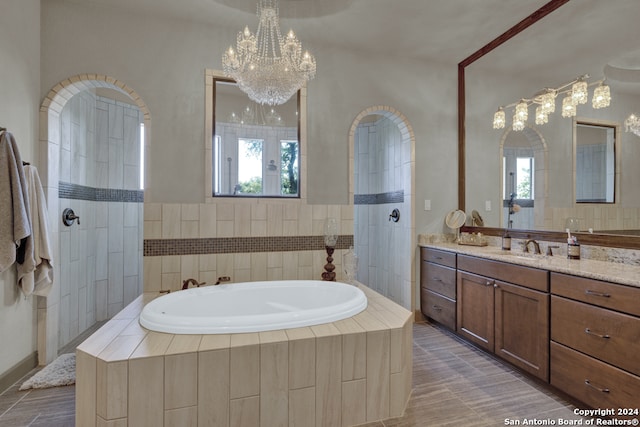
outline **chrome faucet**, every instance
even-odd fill
[[[196,279],[190,278],[183,281],[182,291],[183,290],[188,289],[190,283],[196,287],[199,287],[206,284],[206,282],[199,283]]]
[[[527,253],[528,251],[529,253],[528,247],[529,243],[533,243],[534,247],[534,253],[537,254],[541,254],[541,252],[539,244],[536,240],[532,239],[529,239],[524,243],[523,248],[523,252]]]

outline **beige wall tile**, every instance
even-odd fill
[[[230,397],[233,399],[259,395],[260,391],[260,352],[259,339],[257,334],[236,334],[231,336],[230,371]]]
[[[174,409],[197,405],[198,363],[197,353],[185,353],[187,354],[171,355],[165,356],[164,371],[164,409]]]
[[[114,420],[105,420],[102,418],[98,416],[97,418],[97,422],[96,426],[99,427],[127,427],[128,423],[128,422],[127,418],[118,419]]]
[[[195,406],[183,408],[170,410],[165,410],[164,427],[198,427],[198,418],[197,409]]]
[[[289,391],[289,427],[316,427],[315,404],[315,387],[310,387],[308,388],[298,389]]]
[[[96,411],[98,415],[107,420],[127,417],[128,385],[128,361],[123,361],[107,363],[101,360],[97,360],[96,395]]]
[[[289,389],[296,389],[310,387],[315,385],[316,371],[315,373],[316,363],[315,359],[316,355],[316,343],[314,337],[300,338],[291,338],[298,333],[291,333],[287,332],[291,340],[289,343]],[[312,335],[310,330],[306,328],[300,328],[302,331],[307,330],[307,333]]]
[[[97,367],[95,358],[80,350],[76,350],[76,421],[76,426],[83,426],[92,427],[96,425],[96,389]]]
[[[200,218],[200,204],[181,204],[181,221],[198,221]]]
[[[342,380],[345,381],[366,378],[366,335],[363,331],[359,333],[347,334],[342,336],[343,349],[342,354]]]
[[[139,427],[157,427],[163,425],[164,413],[163,405],[164,395],[163,389],[164,383],[163,379],[164,375],[164,357],[149,357],[151,358],[133,359],[129,360],[129,378],[128,391],[129,425]]]
[[[376,331],[367,333],[367,389],[366,393],[367,411],[367,421],[372,421],[389,418],[389,385],[390,351],[389,347],[390,343],[390,334],[387,329],[386,331]]]
[[[146,255],[143,259],[144,273],[144,292],[156,292],[161,290],[161,284],[162,282],[161,277],[162,261],[162,257],[146,257]]]
[[[260,405],[258,396],[239,399],[233,399],[230,401],[229,408],[230,415],[229,424],[230,427],[256,427],[260,425]]]
[[[366,418],[366,379],[361,379],[359,380],[342,382],[342,426],[351,426],[365,423],[367,419]]]
[[[288,426],[288,342],[282,342],[263,344],[260,345],[260,426],[265,427]]]
[[[230,379],[229,381],[230,352],[227,348],[223,350],[201,351],[198,355],[198,423],[199,427],[225,427],[229,425],[229,391]]]
[[[251,236],[251,205],[247,204],[239,204],[235,206],[234,225],[234,237],[247,237]]]
[[[181,205],[177,204],[162,204],[162,239],[181,238],[181,232],[180,228],[181,222]]]
[[[341,381],[342,375],[341,371],[342,361],[342,341],[340,335],[328,335],[316,339],[316,425],[340,425],[341,421],[341,410],[342,388]]]
[[[200,220],[199,229],[199,237],[204,238],[217,237],[217,229],[216,225],[217,221],[216,208],[216,204],[200,204],[199,207],[200,210],[199,215]]]

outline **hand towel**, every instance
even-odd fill
[[[17,259],[17,249],[26,250],[26,238],[31,235],[31,227],[28,215],[29,209],[25,177],[20,154],[15,140],[11,132],[5,131],[0,134],[0,272],[6,271]]]
[[[32,244],[28,245],[24,263],[18,265],[18,282],[25,296],[33,294],[41,296],[48,296],[53,282],[53,262],[51,253],[48,224],[48,217],[45,197],[37,170],[34,166],[29,165],[24,168],[27,185],[27,190],[29,201],[29,216],[32,228],[32,236],[26,240]]]

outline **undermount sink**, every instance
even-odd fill
[[[513,258],[517,258],[531,260],[543,260],[549,257],[543,254],[539,254],[528,252],[517,251],[513,251],[497,249],[491,251],[493,254],[511,257]]]

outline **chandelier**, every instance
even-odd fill
[[[626,132],[631,132],[637,136],[640,136],[640,117],[634,114],[631,114],[624,122]]]
[[[277,105],[283,104],[310,80],[315,77],[316,67],[315,58],[308,51],[302,52],[302,45],[291,29],[285,37],[281,35],[279,23],[279,11],[277,5],[277,0],[259,0],[257,11],[259,21],[256,33],[252,34],[247,26],[237,37],[237,45],[235,51],[232,46],[223,54],[222,61],[224,73],[235,80],[242,91],[246,92],[250,99],[260,104]]]
[[[249,104],[239,113],[232,111],[228,118],[228,122],[236,124],[246,125],[269,126],[273,127],[284,126],[284,122],[281,116],[273,107],[267,108],[263,105],[252,102]]]
[[[515,107],[512,122],[512,129],[519,132],[525,128],[528,118],[528,106],[536,104],[535,115],[535,124],[540,125],[547,123],[549,114],[555,112],[555,100],[558,95],[564,95],[561,113],[562,117],[575,117],[578,105],[587,103],[588,97],[588,86],[597,85],[593,91],[592,102],[592,108],[597,109],[608,107],[611,101],[610,88],[601,80],[589,84],[587,80],[590,76],[586,74],[556,88],[547,88],[530,98],[524,98],[517,102],[506,106],[501,106],[494,114],[493,129],[503,129],[506,125],[506,114],[505,109]]]

